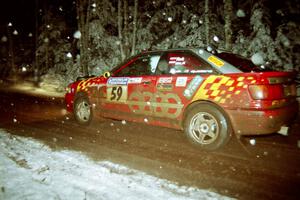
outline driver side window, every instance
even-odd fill
[[[158,55],[145,55],[147,56],[142,56],[128,66],[123,69],[116,74],[116,76],[130,76],[145,76],[154,74],[155,70],[156,70],[157,64],[160,58],[160,56]]]

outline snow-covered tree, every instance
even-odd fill
[[[38,81],[47,81],[44,79],[49,79],[50,83],[53,78],[60,79],[62,84],[65,85],[73,81],[79,74],[79,67],[76,63],[76,55],[73,55],[72,38],[69,36],[65,19],[61,16],[57,14],[50,8],[45,14],[42,19],[43,24],[40,28],[40,33],[38,37],[38,46],[37,50],[38,62]]]
[[[225,35],[225,49],[227,50],[231,50],[232,40],[232,30],[231,26],[232,20],[232,11],[233,9],[232,0],[224,0],[224,18],[225,23],[224,27]]]

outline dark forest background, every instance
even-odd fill
[[[278,70],[300,70],[300,15],[299,17],[300,7],[298,0],[283,1],[261,0],[247,0],[243,1],[233,0],[171,0],[167,1],[161,0],[144,1],[134,0],[77,0],[75,1],[58,1],[54,4],[44,1],[36,1],[36,12],[35,31],[30,38],[25,39],[17,38],[12,26],[8,27],[6,33],[2,36],[0,44],[0,74],[2,79],[13,76],[21,77],[25,74],[30,74],[36,81],[53,82],[53,80],[64,86],[80,76],[90,74],[98,75],[111,68],[127,57],[144,50],[189,47],[204,47],[211,46],[233,52],[249,58],[255,58],[263,64],[267,64]]]

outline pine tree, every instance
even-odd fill
[[[231,25],[232,21],[231,19],[233,7],[232,4],[232,0],[224,0],[224,10],[225,26],[224,25],[225,33],[225,49],[230,50],[232,45],[232,30]]]

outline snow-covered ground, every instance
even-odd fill
[[[56,97],[64,97],[65,92],[64,91],[60,92],[57,91],[57,85],[42,84],[41,87],[37,87],[31,82],[24,82],[22,83],[13,85],[9,87],[10,90],[35,95],[47,96]]]
[[[183,186],[179,186],[175,183],[152,176],[146,174],[140,171],[128,168],[124,166],[107,161],[96,162],[78,152],[64,150],[58,151],[51,150],[48,146],[36,140],[13,135],[5,131],[0,129],[0,199],[6,200],[33,199],[65,199],[75,200],[96,199],[112,200],[121,199],[135,200],[148,199],[230,199],[216,193],[192,187]]]

